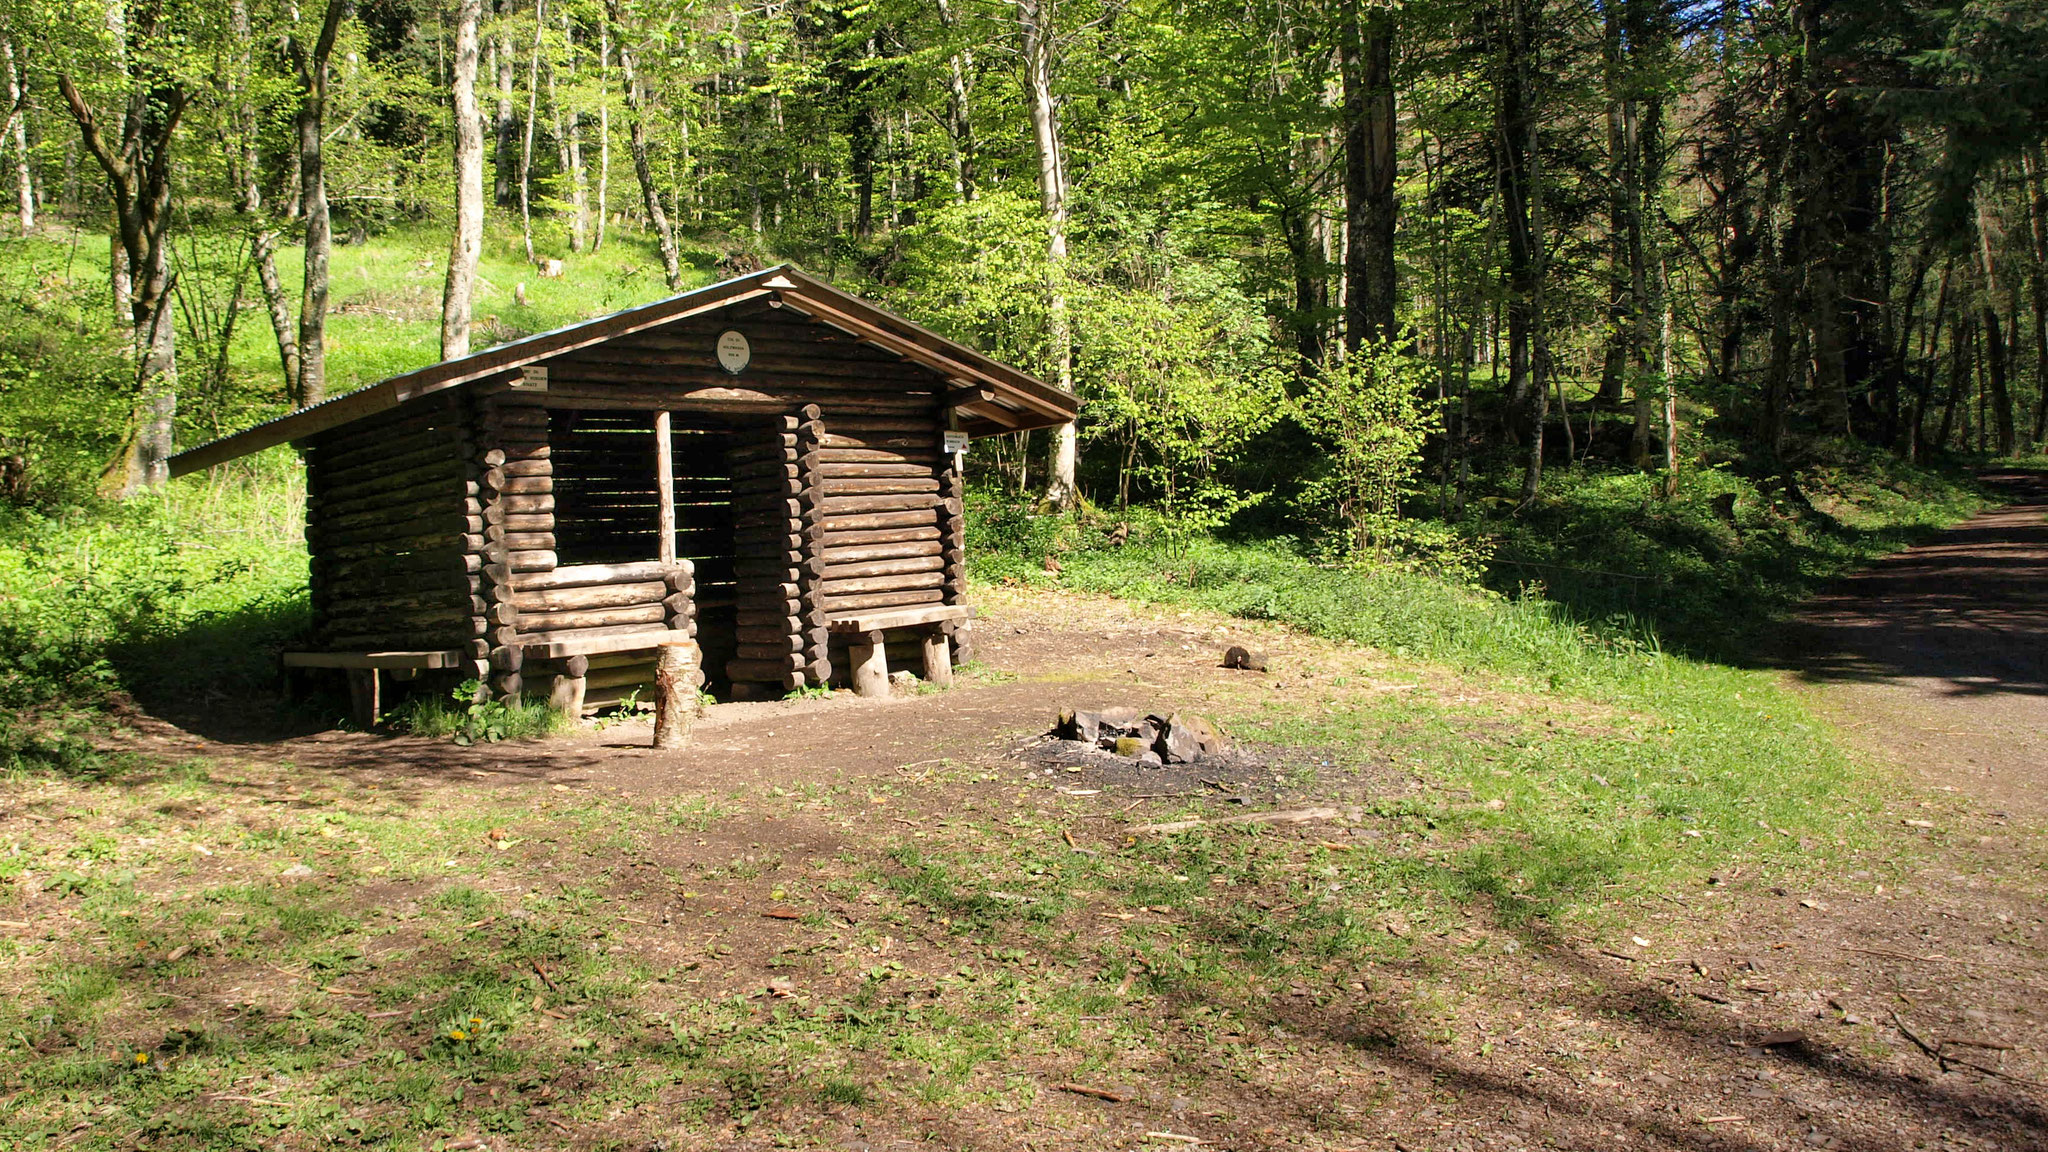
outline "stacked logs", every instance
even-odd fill
[[[946,592],[945,524],[960,510],[960,501],[942,491],[939,428],[934,418],[900,419],[860,416],[840,417],[835,413],[830,433],[819,437],[820,510],[825,568],[818,588],[828,617],[855,611],[943,602]]]
[[[644,641],[651,629],[666,629],[694,642],[675,646],[688,669],[691,688],[703,687],[699,652],[695,645],[694,566],[684,558],[671,565],[660,561],[562,566],[548,572],[515,575],[513,603],[519,610],[521,646],[538,647],[558,642],[588,642],[602,650],[610,642]],[[525,673],[553,676],[549,703],[567,715],[579,715],[589,703],[611,703],[654,681],[648,641],[622,651],[525,661]]]
[[[548,416],[539,395],[503,392],[484,398],[477,416],[485,446],[478,458],[483,537],[477,542],[485,576],[487,667],[492,693],[504,703],[517,703],[523,693],[524,631],[519,593],[556,569],[552,464],[548,435]]]
[[[961,471],[949,460],[941,476],[941,491],[946,499],[941,511],[942,555],[944,562],[944,603],[951,605],[967,603],[966,541],[966,522],[964,514],[964,481]],[[972,660],[971,621],[961,620],[948,633],[952,646],[952,663],[958,665]]]
[[[813,561],[817,491],[805,478],[814,463],[798,450],[801,443],[818,435],[815,406],[809,406],[803,415],[779,418],[767,437],[748,437],[727,454],[733,480],[736,625],[737,653],[725,666],[726,677],[739,695],[776,693],[804,686],[813,655],[813,627],[805,611],[817,570]],[[823,632],[823,619],[816,621],[816,631]]]
[[[468,546],[481,540],[483,525],[475,499],[479,480],[461,409],[452,399],[439,399],[355,422],[316,438],[305,447],[309,490],[306,535],[311,553],[310,584],[318,643],[329,649],[398,649],[461,648],[481,655],[481,563]]]
[[[796,405],[822,402],[832,413],[906,419],[928,414],[944,384],[925,369],[784,310],[764,306],[754,310],[722,313],[714,322],[695,328],[654,328],[551,359],[550,391],[558,403],[584,407],[651,407],[673,400],[677,389],[740,387]],[[737,379],[720,365],[715,350],[716,334],[737,328],[749,338],[752,356],[743,376]]]

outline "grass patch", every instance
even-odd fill
[[[513,706],[482,696],[482,684],[472,679],[455,687],[446,698],[419,696],[407,698],[387,720],[398,731],[429,738],[445,738],[464,745],[536,738],[571,728],[573,721],[544,702],[524,700]]]

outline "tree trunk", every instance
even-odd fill
[[[1544,284],[1538,139],[1539,125],[1535,87],[1541,0],[1507,0],[1507,27],[1502,30],[1495,126],[1496,179],[1507,238],[1509,408],[1513,431],[1522,439],[1527,453],[1522,490],[1523,503],[1534,500],[1540,488],[1548,401],[1543,332]]]
[[[2031,440],[2037,448],[2048,435],[2048,178],[2044,178],[2042,150],[2037,146],[2024,151],[2022,169],[2025,186],[2022,193],[2027,202],[2031,244],[2030,280],[2035,352],[2035,375],[2039,392]]]
[[[972,49],[963,47],[948,56],[946,127],[952,147],[953,182],[956,195],[964,202],[976,199],[975,144],[969,104],[969,78],[973,69]],[[950,33],[954,33],[956,20],[948,0],[936,0],[940,22]]]
[[[483,0],[460,0],[457,8],[452,85],[456,219],[444,289],[441,340],[442,360],[456,359],[469,354],[473,292],[483,233],[482,127],[475,89],[478,59],[478,28]]]
[[[589,225],[589,209],[586,173],[582,155],[580,113],[575,107],[564,109],[558,97],[553,68],[550,67],[548,84],[550,104],[554,119],[560,167],[570,183],[570,250],[581,253],[588,245]],[[562,17],[564,36],[564,52],[572,83],[575,75],[573,30],[569,15],[565,12]]]
[[[534,12],[535,32],[529,62],[528,102],[522,136],[518,177],[518,191],[525,256],[529,264],[536,262],[531,223],[531,171],[538,95],[539,67],[545,26],[544,13],[545,0],[535,0]]]
[[[598,107],[599,160],[596,190],[596,216],[592,252],[600,251],[604,243],[608,219],[608,194],[610,159],[609,106],[610,80],[610,30],[608,22],[600,21]]]
[[[1019,0],[1018,15],[1023,41],[1026,97],[1038,162],[1038,180],[1047,232],[1047,323],[1048,349],[1056,384],[1063,391],[1073,393],[1073,352],[1066,294],[1068,188],[1055,99],[1051,89],[1054,51],[1055,0]],[[1077,506],[1079,499],[1077,484],[1078,443],[1075,423],[1067,422],[1053,431],[1045,504],[1063,511]]]
[[[622,39],[618,51],[624,95],[629,119],[628,125],[629,147],[646,214],[655,231],[667,285],[672,290],[680,289],[681,279],[679,251],[672,226],[664,209],[654,181],[646,134],[644,101],[639,86],[632,52]],[[606,0],[607,19],[615,27],[620,27],[619,0]]]
[[[126,249],[121,224],[117,212],[109,237],[109,282],[115,320],[121,331],[132,336],[135,329],[133,306],[133,287],[129,254]]]
[[[494,202],[501,207],[511,207],[515,202],[515,178],[518,150],[518,125],[514,102],[515,82],[514,78],[515,58],[508,35],[502,30],[493,36],[490,48],[490,61],[495,78],[496,96],[494,134]],[[501,18],[506,14],[502,6],[498,11]]]
[[[1365,343],[1391,342],[1397,337],[1395,239],[1397,216],[1396,183],[1397,172],[1395,96],[1392,73],[1394,28],[1392,11],[1375,2],[1361,15],[1356,0],[1347,0],[1343,44],[1342,75],[1345,122],[1346,243],[1345,349],[1352,353]]]
[[[149,76],[131,76],[118,148],[104,138],[97,116],[65,72],[57,76],[60,91],[80,131],[82,141],[105,173],[119,228],[119,251],[125,255],[137,359],[136,401],[133,430],[118,456],[102,474],[102,489],[123,497],[167,479],[176,404],[175,330],[170,307],[171,280],[166,233],[170,215],[173,140],[188,96],[173,80],[153,70]]]
[[[1969,386],[1972,373],[1972,347],[1974,343],[1975,320],[1965,312],[1957,321],[1951,341],[1951,376],[1950,389],[1943,411],[1934,446],[1939,451],[1947,448],[1955,417]]]
[[[237,191],[236,211],[247,219],[250,232],[251,254],[280,357],[286,399],[299,397],[298,352],[289,302],[276,268],[276,235],[264,211],[260,182],[259,131],[258,112],[248,89],[255,75],[249,49],[252,39],[246,0],[233,0],[230,6],[229,28],[238,56],[229,94],[236,139],[228,144],[231,171],[230,178]]]
[[[1596,404],[1615,406],[1623,400],[1631,356],[1630,344],[1635,332],[1632,313],[1639,303],[1631,294],[1629,241],[1633,182],[1633,150],[1629,129],[1634,113],[1624,69],[1622,6],[1615,2],[1602,3],[1602,67],[1607,90],[1605,116],[1607,151],[1606,226],[1606,326],[1601,377]]]
[[[17,64],[11,39],[0,35],[0,64],[4,64],[5,92],[9,109],[6,126],[7,134],[14,148],[19,220],[22,234],[26,235],[34,231],[36,226],[36,200],[27,129],[27,82]]]
[[[1325,253],[1312,228],[1315,206],[1311,203],[1288,203],[1280,209],[1279,220],[1293,272],[1293,322],[1297,359],[1295,373],[1298,385],[1305,387],[1324,359],[1324,316],[1328,307]]]
[[[1985,340],[1985,373],[1997,454],[2010,457],[2017,449],[2014,405],[2009,387],[2008,358],[2003,322],[1997,313],[1997,303],[2000,292],[1997,263],[1994,251],[1994,233],[1998,231],[1998,222],[1991,214],[1986,193],[1981,189],[1977,192],[1975,220],[1982,287],[1980,301],[1981,319]]]
[[[332,241],[331,222],[325,187],[323,145],[329,78],[329,62],[340,22],[350,0],[328,0],[322,25],[309,57],[295,37],[290,49],[297,66],[301,103],[295,119],[301,181],[300,194],[305,217],[304,279],[298,329],[298,366],[295,405],[302,408],[322,402],[325,391],[324,335],[329,289],[329,269]]]

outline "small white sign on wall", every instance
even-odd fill
[[[729,374],[738,375],[749,365],[751,358],[750,342],[743,332],[727,329],[718,336],[716,344],[716,353],[720,364]]]
[[[968,449],[969,439],[968,434],[963,431],[944,431],[943,450],[949,454],[963,453]]]

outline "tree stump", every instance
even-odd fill
[[[697,709],[698,692],[694,675],[693,645],[671,644],[660,648],[656,664],[653,747],[665,749],[682,748],[687,742]]]

